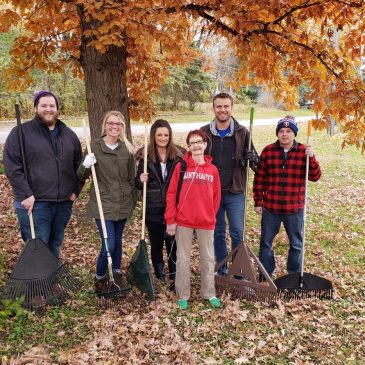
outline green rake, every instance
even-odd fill
[[[146,244],[145,237],[146,204],[147,182],[143,182],[143,199],[142,226],[141,239],[137,248],[131,260],[130,266],[127,271],[127,279],[130,284],[136,286],[141,292],[146,294],[149,300],[155,300],[155,292],[152,279]],[[147,141],[148,129],[147,124],[145,124],[144,155],[144,172],[147,173]]]

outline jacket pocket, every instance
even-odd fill
[[[132,197],[134,189],[135,188],[131,187],[129,183],[125,182],[126,183],[122,183],[121,186],[120,186],[123,199],[127,199],[131,197]]]

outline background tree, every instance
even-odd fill
[[[212,92],[213,90],[212,78],[203,70],[203,58],[200,56],[199,58],[195,58],[187,67],[178,66],[174,67],[169,67],[169,75],[161,87],[158,100],[158,106],[163,110],[169,109],[168,101],[171,100],[170,108],[173,110],[178,110],[180,101],[188,101],[190,110],[193,111],[197,102],[202,101],[202,96],[205,91]]]
[[[201,97],[204,91],[208,91],[212,89],[212,78],[207,75],[203,70],[203,60],[200,58],[195,58],[192,62],[185,70],[184,89],[184,95],[189,103],[189,110],[193,111],[197,102],[201,101]]]
[[[314,100],[313,110],[319,113],[318,127],[326,128],[332,115],[346,134],[344,142],[354,144],[365,149],[364,137],[365,133],[364,109],[365,93],[364,86],[359,76],[361,34],[365,31],[364,0],[252,0],[190,1],[110,0],[103,2],[95,0],[48,0],[41,3],[34,0],[25,1],[8,0],[9,8],[1,11],[0,18],[3,31],[20,21],[27,33],[18,38],[12,51],[12,62],[7,71],[10,80],[19,87],[19,79],[27,80],[30,71],[34,66],[57,72],[66,62],[71,64],[75,74],[84,75],[88,112],[93,136],[98,134],[102,114],[109,109],[121,110],[129,123],[129,109],[139,117],[145,120],[151,119],[153,112],[152,96],[156,93],[166,75],[167,65],[191,61],[189,51],[191,22],[199,21],[203,30],[226,38],[239,60],[240,68],[236,75],[237,85],[268,85],[276,97],[284,99],[288,108],[297,105],[297,87],[304,81],[313,91],[309,97]],[[333,29],[342,30],[338,50],[333,45]],[[60,50],[69,55],[52,58]]]
[[[72,69],[66,64],[60,72],[51,74],[44,70],[33,68],[30,74],[32,78],[32,82],[27,89],[22,92],[16,91],[11,92],[7,90],[7,86],[4,78],[0,78],[0,119],[14,119],[14,103],[19,102],[22,109],[22,114],[24,118],[30,118],[34,113],[33,100],[33,95],[34,91],[44,89],[53,90],[59,98],[61,103],[61,115],[74,115],[85,114],[86,108],[85,89],[84,82],[79,78],[75,78],[72,74]],[[15,39],[20,35],[19,29],[14,28],[11,32],[0,33],[0,68],[8,67],[11,62],[11,58],[9,54]]]
[[[235,48],[231,46],[226,38],[214,36],[212,41],[207,40],[206,43],[208,43],[207,47],[202,47],[202,51],[206,59],[206,68],[211,76],[215,81],[215,91],[227,91],[232,88],[233,82],[235,78],[235,74],[239,68],[239,61],[235,54]]]
[[[163,108],[161,109],[167,109],[167,103],[168,99],[171,99],[171,110],[178,110],[180,101],[183,99],[185,76],[185,69],[179,65],[175,67],[169,67],[169,75],[164,83],[161,87],[159,94],[162,100]]]
[[[94,1],[66,0],[62,1],[50,0],[40,3],[36,1],[4,1],[10,7],[0,12],[1,30],[7,31],[12,24],[21,23],[23,32],[17,39],[11,52],[12,62],[5,71],[9,87],[15,89],[25,88],[32,83],[31,70],[35,68],[42,69],[48,72],[61,72],[66,64],[72,68],[74,74],[84,79],[88,112],[92,137],[100,136],[102,117],[107,110],[119,110],[124,114],[130,135],[130,109],[136,119],[150,120],[154,111],[152,96],[156,94],[161,84],[161,80],[167,75],[167,66],[190,61],[190,55],[195,54],[189,48],[190,43],[188,14],[168,14],[163,8],[148,1],[110,1],[106,2]]]

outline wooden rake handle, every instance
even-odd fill
[[[147,181],[146,181],[144,182],[143,183],[143,189],[142,210],[142,226],[141,239],[144,240],[145,238],[145,230],[146,210],[146,205],[147,185]],[[148,134],[148,126],[149,125],[145,124],[144,143],[144,159],[143,172],[147,174],[147,164]]]
[[[98,209],[103,233],[104,239],[108,238],[104,215],[103,211],[98,182],[94,165],[92,165],[91,168],[92,176],[97,202]],[[84,135],[86,143],[86,146],[88,154],[92,153],[90,143],[86,121],[87,120],[83,119],[83,127]]]

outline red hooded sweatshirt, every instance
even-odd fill
[[[216,221],[216,214],[220,205],[221,193],[221,188],[218,170],[211,162],[213,158],[204,155],[205,163],[201,165],[197,165],[195,161],[192,159],[191,152],[185,154],[184,159],[187,165],[182,184],[180,193],[178,207],[175,206],[177,190],[181,167],[180,162],[174,169],[166,196],[166,208],[164,216],[167,224],[171,224],[175,223],[180,226],[209,230],[214,230]]]

